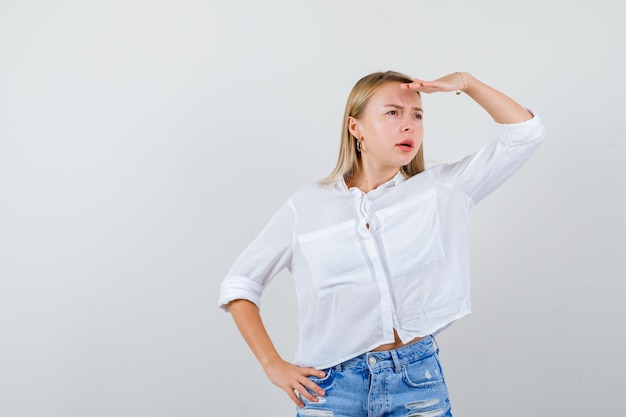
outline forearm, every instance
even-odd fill
[[[234,300],[229,303],[229,310],[238,328],[244,339],[263,368],[265,369],[274,362],[281,360],[281,358],[274,346],[264,325],[258,308],[255,304],[248,300],[242,299]]]
[[[240,332],[262,366],[269,379],[276,385],[283,389],[295,404],[300,407],[304,406],[301,397],[316,403],[319,399],[311,393],[315,392],[319,396],[325,395],[324,390],[310,380],[308,376],[324,377],[324,372],[310,367],[303,368],[284,361],[277,352],[266,330],[261,318],[259,310],[255,304],[247,300],[240,299],[229,302],[229,309]]]
[[[475,78],[470,73],[460,73],[465,84],[463,91],[488,112],[497,123],[510,124],[522,122],[528,120],[533,117],[526,109],[504,94]]]

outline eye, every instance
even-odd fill
[[[386,114],[392,115],[396,115],[399,113],[395,110],[391,110]]]
[[[421,120],[423,118],[422,114],[419,114],[419,113],[415,115],[415,118],[419,120]]]

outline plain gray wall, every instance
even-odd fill
[[[548,132],[547,142],[519,173],[474,210],[471,227],[474,314],[457,322],[439,337],[455,416],[497,417],[617,415],[621,407],[626,345],[624,330],[625,304],[625,116],[626,32],[614,1],[355,1],[75,1],[0,2],[0,417],[270,416],[295,415],[288,397],[268,381],[228,316],[216,308],[220,282],[233,261],[285,199],[300,186],[325,176],[335,164],[344,101],[357,78],[374,71],[392,69],[430,80],[453,71],[468,71],[542,115]],[[465,95],[425,95],[425,155],[432,162],[457,160],[493,138],[495,131],[488,116]],[[263,299],[263,313],[272,337],[285,358],[292,359],[297,337],[296,305],[289,275],[281,272]]]

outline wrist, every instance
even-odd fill
[[[460,76],[463,83],[463,87],[458,90],[460,90],[466,93],[470,92],[471,91],[476,80],[475,79],[470,73],[466,72],[457,72]]]
[[[258,359],[262,367],[266,372],[270,369],[274,367],[278,364],[284,361],[283,360],[278,354],[277,354],[264,358]]]

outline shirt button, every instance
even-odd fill
[[[372,357],[369,357],[368,362],[371,366],[372,365],[376,364],[377,361],[375,357],[371,356]]]

